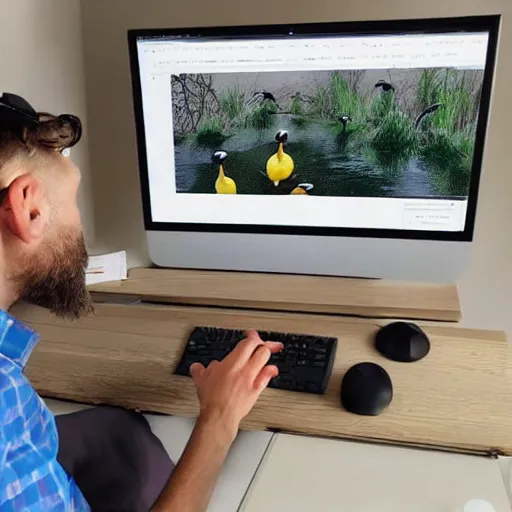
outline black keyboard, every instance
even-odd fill
[[[275,364],[279,369],[279,376],[272,380],[268,387],[288,390],[321,394],[325,393],[336,355],[337,339],[335,338],[303,334],[290,334],[275,332],[258,332],[263,341],[273,341],[283,343],[284,347],[283,351],[277,354],[273,354],[268,364]],[[244,338],[244,332],[240,330],[233,330],[210,327],[197,327],[191,335],[182,358],[175,372],[180,375],[189,376],[189,367],[196,362],[200,362],[206,367],[214,360],[220,361],[233,350],[237,343]]]

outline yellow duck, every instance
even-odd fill
[[[281,130],[277,133],[275,138],[279,145],[277,153],[271,156],[267,162],[267,174],[269,178],[274,184],[276,186],[278,186],[280,181],[284,181],[290,177],[294,169],[294,161],[289,155],[284,152],[284,145],[288,138],[288,132]]]
[[[214,162],[219,163],[219,175],[216,181],[215,186],[216,192],[219,194],[237,194],[237,189],[235,181],[231,178],[227,177],[224,172],[223,163],[228,156],[226,152],[222,151],[218,151],[214,153],[213,158]]]

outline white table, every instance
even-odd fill
[[[511,508],[498,461],[482,457],[366,444],[286,435],[278,435],[273,442],[263,467],[259,472],[242,508],[243,512],[280,512],[284,511],[303,512],[462,512],[465,504],[472,499],[483,499],[492,504],[496,512],[510,512]]]

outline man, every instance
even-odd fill
[[[76,201],[80,178],[79,170],[62,153],[80,141],[81,125],[77,117],[66,115],[57,117],[38,113],[21,97],[5,93],[0,100],[0,299],[0,511],[89,511],[91,506],[78,484],[84,470],[70,475],[58,461],[70,459],[59,445],[55,419],[23,375],[23,369],[37,341],[37,335],[6,313],[19,298],[48,309],[61,317],[76,319],[93,312],[93,306],[85,285],[85,270],[88,260]],[[219,471],[238,430],[240,422],[250,411],[258,397],[277,373],[277,368],[267,364],[272,353],[282,348],[280,344],[262,342],[256,332],[249,332],[246,339],[222,362],[214,362],[207,369],[198,363],[189,369],[196,385],[201,407],[195,428],[184,454],[167,482],[154,498],[153,511],[199,512],[206,509]],[[99,437],[104,433],[100,428],[92,432]],[[111,503],[111,510],[125,510]],[[71,450],[73,443],[66,443],[65,450]],[[95,476],[89,465],[89,479]]]

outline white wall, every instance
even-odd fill
[[[512,81],[512,0],[488,0],[484,3],[480,0],[397,0],[390,2],[379,0],[289,0],[285,1],[261,0],[254,2],[231,0],[174,2],[170,0],[84,0],[82,4],[85,59],[90,127],[91,153],[94,170],[94,192],[99,248],[129,249],[131,265],[148,263],[141,211],[126,34],[128,28],[268,23],[454,16],[489,13],[503,13],[504,21],[498,70],[476,230],[476,242],[470,267],[460,286],[466,324],[474,326],[512,330],[512,209],[510,205],[512,188],[512,171],[510,167],[512,143],[512,102],[509,85]]]
[[[80,16],[80,0],[0,0],[0,92],[10,92],[19,94],[26,98],[36,109],[57,114],[72,113],[86,121],[86,109],[81,25]],[[82,170],[83,176],[83,184],[79,199],[86,234],[90,243],[94,243],[94,226],[91,181],[89,166],[87,136],[72,152],[72,157]]]

